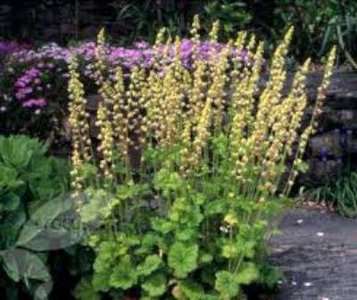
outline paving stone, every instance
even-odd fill
[[[297,209],[284,214],[280,223],[281,234],[273,237],[270,241],[272,253],[269,259],[272,264],[280,268],[284,273],[285,277],[274,300],[357,300],[357,219],[348,219],[332,213]]]

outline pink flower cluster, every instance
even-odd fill
[[[41,95],[44,89],[42,77],[43,73],[38,67],[32,67],[26,71],[24,75],[20,76],[17,80],[15,84],[15,95],[16,99],[22,101],[22,106],[29,108],[41,108],[47,105],[47,101],[43,97],[39,96],[36,97],[37,93]]]
[[[23,107],[34,108],[32,107],[41,108],[47,105],[47,101],[45,99],[41,98],[36,98],[38,99],[30,99],[23,102]]]
[[[97,46],[95,42],[86,42],[78,46],[66,48],[53,43],[49,43],[38,49],[31,49],[12,46],[13,51],[7,56],[6,65],[9,70],[23,70],[21,74],[15,71],[15,75],[19,74],[15,79],[12,91],[15,98],[20,101],[23,107],[30,108],[42,108],[50,104],[61,101],[60,99],[66,98],[66,87],[68,75],[68,64],[72,55],[76,55],[80,58],[81,74],[86,79],[95,87],[96,78],[97,74],[95,65],[96,59],[96,48]],[[160,45],[155,47],[151,47],[145,42],[137,42],[130,48],[118,47],[110,44],[106,44],[104,49],[105,57],[108,66],[109,78],[114,79],[115,75],[115,71],[118,66],[122,67],[126,73],[130,73],[131,69],[136,66],[150,69],[155,62],[159,61],[161,65],[166,65],[173,61],[177,50],[174,44],[168,46]],[[183,65],[188,69],[192,68],[194,57],[206,61],[216,59],[215,55],[220,53],[225,45],[216,42],[204,41],[196,43],[188,39],[183,39],[179,48],[179,54]],[[239,56],[242,60],[247,60],[246,53],[235,48],[231,47],[229,51],[231,57],[235,57]],[[163,60],[163,52],[169,53],[165,56],[166,61]]]
[[[146,68],[150,68],[157,58],[157,54],[165,50],[165,46],[151,47],[145,42],[136,42],[132,48],[117,47],[109,44],[105,45],[105,52],[107,61],[109,66],[122,66],[123,68],[130,69],[134,66],[140,66]],[[67,48],[61,47],[54,43],[48,44],[37,50],[19,51],[12,54],[12,59],[21,62],[28,62],[36,60],[47,60],[49,59],[68,63],[72,54],[76,54],[89,64],[93,62],[95,58],[96,42],[87,42],[75,47]],[[184,65],[188,67],[192,67],[192,57],[195,50],[199,59],[208,60],[213,59],[213,53],[219,53],[225,44],[207,41],[203,41],[196,45],[190,39],[184,39],[181,43],[180,52],[180,56]],[[238,53],[234,47],[230,48],[231,56],[236,56],[241,55],[244,59],[244,53]],[[169,45],[169,57],[173,59],[175,51],[175,45]]]

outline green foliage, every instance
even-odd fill
[[[162,262],[162,259],[157,255],[150,255],[146,257],[144,262],[140,265],[138,267],[138,273],[143,274],[141,275],[147,276],[151,274],[158,269]]]
[[[240,272],[236,274],[235,279],[238,284],[242,284],[247,285],[257,280],[259,276],[259,271],[254,263],[248,262],[244,264],[243,265]]]
[[[222,299],[231,299],[239,294],[239,285],[234,275],[234,274],[231,273],[227,271],[221,271],[217,273],[216,272],[216,276],[215,289],[222,295]]]
[[[162,295],[166,292],[167,288],[167,286],[166,279],[164,275],[159,273],[152,276],[146,281],[142,284],[142,286],[143,290],[147,293],[149,297],[158,297]]]
[[[214,1],[209,1],[204,7],[204,11],[207,16],[207,21],[208,19],[211,23],[216,20],[220,20],[226,37],[232,37],[237,30],[245,28],[250,23],[252,19],[252,15],[248,9],[246,1],[229,1],[225,0],[221,1],[216,0]]]
[[[139,1],[141,3],[124,0],[116,0],[112,4],[117,13],[116,20],[126,25],[126,29],[131,29],[121,36],[124,43],[129,43],[138,39],[143,39],[153,41],[156,35],[157,29],[163,26],[167,26],[172,34],[180,34],[185,28],[185,15],[183,11],[178,9],[178,6],[175,2],[177,1],[170,0],[158,3],[157,1],[149,0]]]
[[[116,204],[118,200],[114,198],[107,194],[106,190],[100,190],[88,189],[85,194],[85,197],[90,200],[83,208],[81,212],[81,216],[84,222],[88,223],[96,221],[98,222],[102,219],[106,217],[110,212],[110,208]]]
[[[7,272],[8,278],[16,282],[23,281],[28,289],[33,291],[38,299],[45,299],[48,291],[46,286],[51,279],[46,263],[47,255],[37,255],[30,251],[46,251],[51,250],[51,242],[62,240],[72,245],[79,241],[65,235],[61,228],[55,228],[50,226],[56,218],[70,209],[71,204],[60,197],[68,190],[68,173],[69,169],[64,161],[46,156],[47,149],[45,145],[34,139],[19,135],[20,136],[0,137],[0,244],[0,255],[3,269]],[[38,282],[44,282],[43,286],[38,286]],[[60,247],[57,242],[55,247]],[[46,238],[47,235],[53,239]]]
[[[356,36],[357,24],[355,16],[357,11],[357,4],[353,1],[342,2],[338,0],[327,1],[323,0],[314,1],[306,0],[277,0],[270,3],[262,1],[248,1],[244,0],[238,1],[217,0],[197,1],[158,1],[148,0],[135,3],[131,1],[117,0],[112,3],[117,12],[117,21],[124,24],[123,28],[128,27],[131,34],[121,37],[126,44],[138,39],[143,39],[153,42],[158,28],[165,26],[173,36],[177,34],[186,35],[188,31],[187,20],[191,19],[194,14],[199,14],[203,16],[203,24],[204,34],[209,31],[210,24],[219,18],[223,29],[223,34],[226,39],[234,38],[237,31],[256,27],[269,42],[272,46],[291,25],[295,26],[299,38],[295,40],[294,54],[302,59],[312,55],[317,60],[327,52],[331,45],[338,43],[342,49],[345,57],[350,61],[356,53]]]
[[[140,208],[124,211],[124,207],[136,199],[141,199],[147,195],[147,189],[140,188],[141,183],[136,184],[132,182],[128,185],[121,185],[120,193],[122,201],[110,209],[111,213],[101,214],[100,219],[104,222],[106,229],[101,225],[88,241],[97,254],[93,267],[93,277],[87,291],[94,300],[101,293],[110,293],[120,297],[130,290],[139,290],[144,299],[190,299],[194,300],[207,299],[231,299],[242,294],[242,287],[253,282],[270,282],[274,285],[277,279],[262,267],[254,258],[261,257],[267,226],[267,222],[256,220],[250,224],[243,220],[247,210],[254,214],[259,212],[273,214],[279,210],[279,205],[258,204],[245,206],[241,203],[226,201],[224,197],[220,200],[209,201],[215,197],[220,186],[205,190],[194,190],[192,180],[186,180],[166,168],[158,171],[152,181],[156,191],[160,196],[156,197],[158,207],[169,205],[163,215],[151,212],[150,208],[144,209],[145,219],[140,213]],[[82,221],[93,222],[86,214],[87,207],[95,199],[92,186],[89,190],[94,199],[88,198],[88,203],[83,206]],[[79,300],[87,296],[81,286],[90,282],[86,281],[80,283],[75,294]],[[106,205],[102,205],[101,211],[107,211]],[[112,224],[113,218],[122,222]],[[128,186],[136,193],[128,192]],[[201,284],[210,287],[204,289]],[[118,198],[112,194],[113,200]],[[104,192],[98,189],[99,194]],[[142,221],[147,219],[149,223]]]
[[[324,186],[312,190],[312,195],[315,200],[319,202],[330,203],[336,206],[339,212],[343,215],[349,217],[357,217],[357,187],[356,183],[357,179],[357,172],[350,172],[345,174],[334,182],[332,182]]]
[[[114,287],[115,288],[126,290],[132,287],[137,283],[138,275],[137,271],[135,269],[135,265],[133,265],[131,258],[129,255],[125,255],[115,264],[114,269],[110,277],[109,282],[110,286]]]
[[[198,249],[197,245],[190,246],[179,242],[177,242],[171,246],[168,255],[168,265],[174,269],[174,274],[179,278],[184,278],[191,272],[197,268]]]
[[[91,283],[91,279],[86,277],[83,277],[79,283],[77,285],[73,293],[76,298],[76,299],[87,300],[100,300],[101,298],[99,294],[95,291]]]
[[[117,13],[117,22],[125,24],[123,27],[128,29],[120,38],[123,43],[130,43],[136,40],[141,39],[151,42],[155,40],[156,33],[159,28],[165,27],[172,36],[177,35],[186,35],[189,31],[189,25],[187,21],[192,19],[195,14],[199,14],[204,16],[203,26],[205,33],[208,33],[210,26],[215,20],[220,19],[221,21],[225,38],[229,38],[233,36],[237,30],[241,30],[247,26],[252,21],[252,14],[246,1],[209,0],[203,1],[176,1],[170,0],[162,1],[146,0],[139,3],[123,0],[118,0],[111,3]]]
[[[206,299],[216,299],[218,298],[214,295],[208,295],[204,293],[204,291],[203,287],[199,284],[190,280],[181,281],[179,287],[183,295],[184,295],[189,299],[195,300]]]
[[[12,168],[19,170],[20,172],[24,172],[28,168],[32,166],[36,162],[35,160],[43,156],[46,151],[46,147],[40,143],[36,140],[21,135],[19,136],[12,136],[8,138],[4,137],[0,137],[0,159],[3,165]]]
[[[327,1],[291,0],[280,0],[276,2],[274,13],[274,21],[271,31],[277,38],[290,24],[294,24],[296,27],[298,39],[296,40],[297,46],[295,49],[297,55],[301,57],[313,56],[317,58],[324,54],[329,47],[333,44],[342,43],[338,40],[342,37],[346,45],[346,50],[356,52],[355,41],[356,23],[355,19],[350,17],[355,16],[357,9],[357,4],[353,1],[348,1],[348,3],[342,3],[338,0]],[[341,30],[340,38],[338,33]]]
[[[278,270],[277,268],[265,263],[260,264],[259,277],[260,275],[258,282],[265,286],[269,288],[273,288],[276,284],[278,281],[283,279],[283,275],[282,271]]]
[[[17,237],[18,230],[24,223],[26,219],[22,216],[31,214],[32,210],[41,203],[48,201],[64,193],[68,188],[68,184],[66,172],[66,162],[51,158],[45,157],[46,148],[43,144],[36,140],[23,136],[11,136],[9,137],[0,137],[0,195],[1,199],[0,208],[2,230],[0,230],[0,241],[2,249],[10,247],[13,245]]]

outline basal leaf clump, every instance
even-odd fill
[[[99,104],[96,125],[99,129],[98,146],[88,136],[88,116],[85,112],[86,101],[78,74],[76,57],[72,58],[69,90],[71,94],[70,117],[73,138],[72,179],[79,214],[85,223],[101,222],[91,234],[86,242],[96,253],[91,282],[93,294],[109,293],[119,298],[134,294],[141,299],[237,299],[243,297],[244,286],[255,282],[273,284],[271,278],[277,278],[276,272],[264,263],[266,239],[274,232],[274,220],[288,194],[296,176],[303,167],[302,157],[308,138],[314,131],[317,117],[324,99],[323,93],[329,83],[335,57],[335,48],[329,55],[311,122],[306,128],[300,128],[307,103],[305,84],[310,62],[306,61],[297,71],[287,95],[283,90],[287,74],[285,63],[293,31],[289,30],[276,50],[269,66],[270,74],[262,89],[261,81],[265,45],[246,33],[239,33],[236,41],[232,41],[218,49],[210,47],[209,61],[199,55],[199,18],[195,17],[192,32],[192,60],[187,68],[181,57],[182,40],[176,36],[173,48],[171,36],[165,40],[165,31],[160,31],[157,38],[155,59],[150,70],[135,66],[127,75],[119,66],[114,83],[106,77],[106,64],[102,58],[104,39],[102,32],[97,47],[98,85],[102,100]],[[217,41],[219,24],[215,22],[210,36],[212,44]]]

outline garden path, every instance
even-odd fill
[[[284,214],[279,226],[281,233],[271,239],[272,253],[270,257],[270,262],[284,272],[285,278],[279,283],[280,289],[274,300],[357,300],[357,219],[348,219],[334,213],[318,210],[295,209]]]

